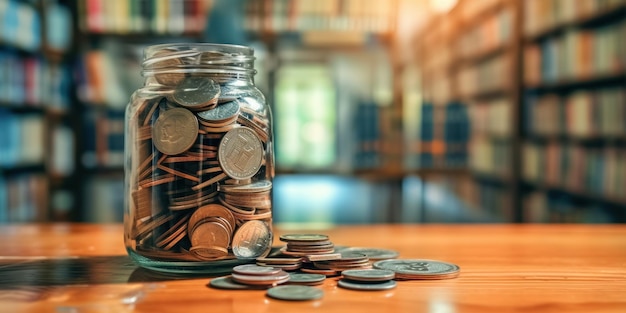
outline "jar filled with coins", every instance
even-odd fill
[[[126,110],[125,165],[125,245],[132,259],[143,267],[161,271],[185,273],[203,272],[216,273],[229,270],[235,265],[245,263],[268,254],[272,243],[272,183],[274,175],[274,163],[271,113],[263,95],[254,85],[254,51],[244,46],[210,44],[166,44],[147,47],[144,52],[143,68],[144,86],[135,91]]]

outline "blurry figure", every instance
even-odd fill
[[[243,8],[246,0],[215,0],[212,8],[208,16],[207,25],[204,36],[204,40],[212,43],[229,44],[246,45],[247,43],[244,27],[244,19]]]

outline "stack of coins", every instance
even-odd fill
[[[386,260],[375,262],[373,266],[377,269],[381,269],[390,270],[395,272],[395,279],[400,280],[424,280],[447,279],[454,278],[459,275],[460,267],[454,264],[432,260],[408,259],[401,259],[397,260]]]
[[[233,268],[232,279],[236,282],[247,285],[264,286],[270,287],[287,282],[290,278],[289,274],[281,269],[270,267],[259,266],[251,264],[247,264],[245,265],[240,265]]]
[[[279,258],[274,257],[270,258],[256,258],[256,264],[260,266],[268,266],[273,267],[280,268],[286,271],[292,271],[300,269],[302,266],[302,258]]]
[[[322,261],[318,261],[312,262],[314,268],[318,269],[334,271],[338,274],[345,270],[354,269],[368,269],[373,268],[367,256],[363,254],[348,252],[346,253],[340,253],[340,258],[331,260]]]
[[[367,290],[371,291],[378,290],[388,290],[396,287],[396,282],[394,281],[395,273],[389,270],[371,269],[366,269],[362,270],[356,269],[351,270],[346,270],[342,272],[343,278],[338,281],[338,286],[349,289],[358,290]]]
[[[342,256],[338,253],[334,253],[334,244],[330,241],[328,236],[320,234],[288,234],[280,236],[280,240],[287,243],[285,247],[281,252],[286,255],[303,258],[307,261],[320,261],[327,260],[338,259]]]
[[[268,254],[272,239],[271,221],[272,217],[271,182],[274,174],[268,110],[264,108],[262,95],[250,88],[237,85],[232,76],[215,74],[209,77],[194,73],[165,72],[153,77],[163,92],[139,104],[130,122],[129,135],[135,141],[130,144],[130,217],[134,222],[129,234],[135,252],[152,259],[190,261],[211,261],[236,258],[253,259]],[[156,58],[149,65],[154,69],[199,64],[208,64],[225,55],[219,52],[177,51],[171,50]]]

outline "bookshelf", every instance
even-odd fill
[[[68,57],[72,40],[71,20],[67,1],[14,1],[2,0],[0,4],[0,137],[2,148],[0,155],[0,223],[60,220],[68,220],[73,207],[73,199],[70,186],[74,173],[72,152],[74,148],[73,130],[69,110],[71,103],[69,88],[71,81]]]
[[[622,44],[626,34],[626,2],[619,0],[599,1],[536,0],[482,1],[482,8],[471,8],[468,16],[466,6],[479,6],[478,1],[460,1],[452,11],[434,20],[426,33],[419,36],[417,50],[422,59],[423,79],[432,80],[423,87],[433,94],[432,99],[443,96],[445,101],[458,101],[469,107],[472,135],[470,140],[468,165],[475,196],[464,200],[485,209],[510,207],[513,211],[502,214],[505,220],[523,222],[622,222],[626,220],[624,194],[625,139],[626,130],[623,125],[626,87],[626,51]],[[446,58],[446,63],[437,74],[431,69],[441,63],[437,58]],[[435,35],[438,29],[449,29],[447,36]],[[447,88],[432,88],[439,82],[447,82]],[[441,51],[437,44],[443,45],[455,53]],[[419,52],[436,51],[434,57]],[[432,43],[429,36],[436,37],[439,42]]]

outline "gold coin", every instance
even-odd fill
[[[161,152],[168,155],[174,155],[182,153],[192,147],[196,140],[198,133],[198,121],[194,114],[183,108],[174,108],[166,111],[159,116],[155,123],[153,130],[153,142],[157,149]]]

